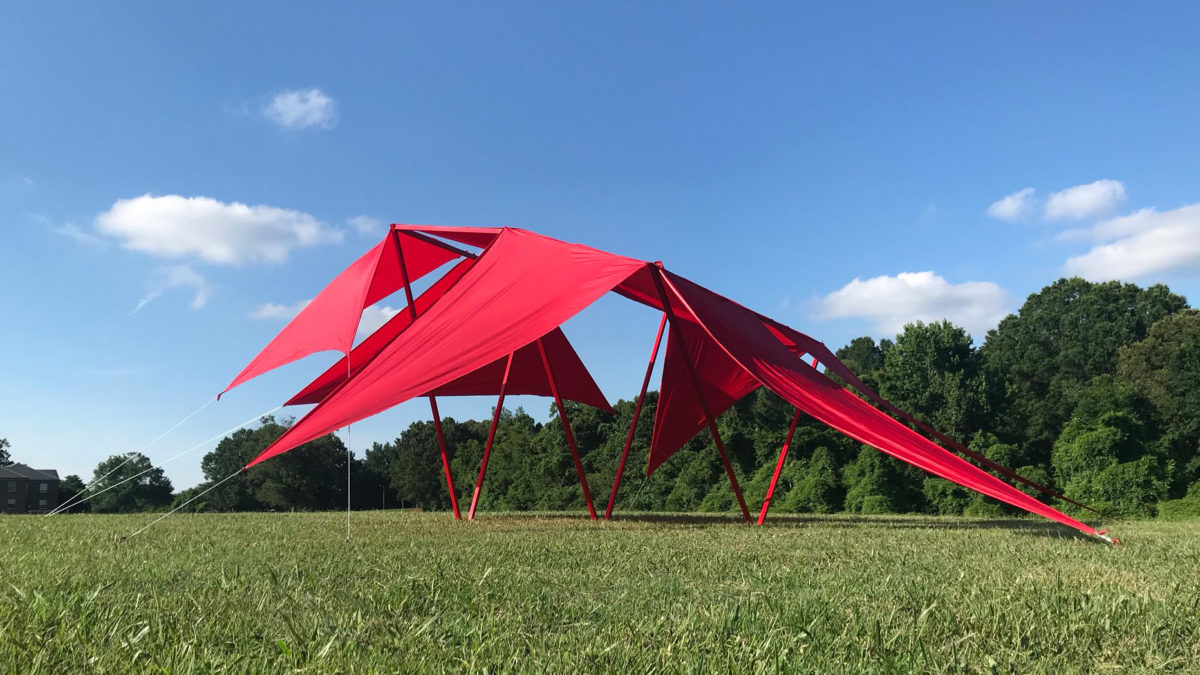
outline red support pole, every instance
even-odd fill
[[[757,525],[762,525],[767,515],[772,497],[775,490],[780,473],[788,452],[801,412],[800,408],[797,408],[792,420],[779,456],[775,470],[767,492],[757,521]],[[811,365],[815,368],[818,362],[815,356]]]
[[[491,450],[494,440],[504,400],[513,358],[513,354],[511,352],[507,360],[499,395],[488,437],[477,480],[468,513],[468,520],[473,520],[477,505]]]
[[[757,521],[757,525],[761,525],[764,523],[776,485],[789,449],[801,412],[799,408],[797,408],[790,425],[786,438],[782,447],[772,479],[767,492]]]
[[[667,319],[665,311],[659,325],[652,352],[646,371],[640,393],[636,403],[634,412],[608,502],[606,508],[604,519],[610,520],[628,456],[633,440],[648,386],[656,360]]]
[[[454,516],[456,520],[461,518],[451,471],[444,434],[435,396],[430,394],[428,398],[433,416],[445,478]],[[414,298],[401,244],[397,230],[393,229],[392,234],[393,241],[397,254],[410,317],[415,322],[417,315],[415,307]]]
[[[688,356],[686,347],[683,343],[682,331],[676,327],[674,314],[665,291],[661,268],[652,269],[652,275],[662,304],[670,322],[675,340],[683,356],[683,360],[692,381],[708,427],[718,451],[726,473],[739,505],[745,522],[751,522],[751,517],[743,495],[738,484],[736,476],[711,412],[704,397],[699,378]]]
[[[460,521],[461,517],[447,453],[447,446],[444,435],[442,424],[435,397],[431,394],[428,398],[430,403],[445,476],[453,513],[456,520]]]
[[[590,517],[593,521],[597,518],[585,472],[578,451],[576,442],[571,429],[565,408],[560,397],[548,358],[541,339],[539,337],[537,344],[546,375],[557,407],[564,432],[580,482]]]

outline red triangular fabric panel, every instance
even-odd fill
[[[412,231],[419,232],[481,248],[488,248],[504,228],[455,227],[443,226],[394,224],[393,227],[402,231]]]
[[[1102,512],[1028,479],[1009,468],[997,463],[940,432],[896,406],[866,385],[822,343],[811,337],[759,314],[766,326],[795,354],[809,353],[825,365],[827,370],[835,374],[865,397],[893,414],[910,423],[957,452],[971,458],[995,471],[1048,495],[1102,515]]]
[[[405,307],[377,330],[353,348],[349,356],[351,376],[355,375],[382,351],[385,346],[411,324],[411,315]],[[283,405],[317,404],[348,378],[347,357],[341,359]],[[418,315],[422,314],[448,291],[475,263],[475,259],[464,259],[413,301]]]
[[[706,403],[712,415],[716,418],[743,397],[761,386],[758,380],[735,361],[696,324],[688,321],[678,321],[668,336],[664,366],[647,469],[647,477],[707,425],[707,421],[687,366],[687,360],[694,365]],[[686,361],[681,344],[687,347]]]
[[[647,264],[642,261],[614,255],[588,247],[561,242],[521,230],[505,229],[459,282],[413,324],[388,345],[351,380],[330,395],[249,464],[252,465],[356,421],[443,386],[533,342],[554,329]]]
[[[390,231],[387,236],[329,283],[232,381],[220,394],[268,371],[320,351],[335,350],[347,353],[351,350],[363,308],[394,292],[403,285],[395,246]],[[414,281],[457,256],[451,251],[408,236],[401,236],[410,279]]]
[[[751,311],[687,280],[663,271],[672,291],[689,306],[709,335],[736,361],[772,391],[821,422],[851,437],[931,473],[1007,503],[1094,535],[1095,530],[1006,483],[928,440],[838,385],[799,358]]]
[[[562,399],[579,402],[612,413],[612,408],[561,329],[557,328],[541,338]],[[534,342],[518,350],[514,355],[506,393],[512,395],[553,396],[537,344]],[[489,364],[436,389],[431,393],[440,396],[497,395],[500,389],[508,356],[502,356]]]

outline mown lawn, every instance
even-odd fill
[[[1114,549],[1048,523],[907,517],[781,517],[763,529],[745,526],[723,517],[634,515],[606,524],[566,515],[483,515],[476,523],[456,523],[446,514],[371,512],[353,514],[353,540],[346,544],[344,514],[177,515],[124,543],[115,540],[153,519],[149,516],[0,517],[0,670],[15,672],[403,672],[437,670],[572,672],[631,671],[1045,672],[1174,670],[1200,672],[1200,523],[1120,522],[1112,529],[1126,543]]]

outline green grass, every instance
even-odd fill
[[[1125,544],[1111,549],[1055,525],[1031,521],[980,521],[915,517],[782,517],[760,529],[719,517],[647,516],[604,524],[564,515],[484,515],[477,523],[455,522],[446,514],[354,513],[352,542],[344,542],[344,514],[175,515],[130,541],[116,542],[154,516],[0,517],[0,672],[404,672],[434,670],[573,672],[613,671],[1072,672],[1076,671],[1200,670],[1200,523],[1123,522],[1114,528]]]

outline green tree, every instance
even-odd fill
[[[1186,301],[1161,284],[1145,288],[1117,282],[1095,283],[1073,278],[1061,279],[1029,296],[1017,314],[1005,318],[988,336],[980,351],[991,392],[993,414],[997,417],[994,431],[1006,440],[1028,446],[1039,463],[1046,463],[1053,445],[1071,416],[1080,392],[1095,376],[1114,373],[1120,347],[1143,339],[1153,323],[1186,307]]]
[[[1129,384],[1142,396],[1152,404],[1162,427],[1160,442],[1163,454],[1175,462],[1176,470],[1171,491],[1173,497],[1181,497],[1188,486],[1200,479],[1200,311],[1191,309],[1163,318],[1153,325],[1145,339],[1121,348],[1118,361],[1118,377]]]
[[[787,491],[780,506],[784,512],[832,513],[842,510],[845,497],[845,490],[841,482],[834,453],[826,446],[820,446],[815,449],[810,457],[797,463],[798,472],[793,475],[791,489]]]
[[[322,510],[345,508],[347,461],[351,461],[351,484],[361,484],[362,463],[349,458],[344,444],[332,433],[256,465],[210,492],[204,498],[208,509],[221,511],[286,510]],[[240,429],[224,439],[202,459],[202,469],[207,480],[205,487],[229,477],[252,460],[285,432],[291,423],[290,418],[280,422],[270,415],[261,419],[259,428]],[[377,494],[373,489],[360,496],[360,502],[367,500],[376,504]]]
[[[921,510],[925,499],[920,489],[925,473],[872,448],[864,446],[856,459],[845,467],[842,473],[846,491],[844,509],[852,513],[877,514]]]
[[[94,474],[93,498],[89,501],[93,511],[101,513],[126,513],[153,510],[168,506],[172,500],[172,485],[160,467],[153,466],[149,458],[139,452],[111,456],[96,467]]]
[[[899,407],[944,433],[961,441],[970,437],[981,425],[985,408],[984,389],[978,356],[972,345],[972,339],[964,330],[946,321],[928,323],[909,323],[886,354],[880,376],[880,394]]]
[[[1098,377],[1083,391],[1074,415],[1054,445],[1052,459],[1055,480],[1065,495],[1093,507],[1129,517],[1154,515],[1157,503],[1168,497],[1168,482],[1174,463],[1147,451],[1156,445],[1149,441],[1154,437],[1153,425],[1147,421],[1147,405],[1128,384],[1117,381],[1111,376]]]
[[[86,487],[84,483],[80,477],[72,474],[65,477],[60,481],[59,488],[59,504],[65,504],[76,499],[83,492]],[[84,501],[68,508],[73,512],[87,512],[91,511],[91,506],[90,501]]]
[[[879,391],[879,376],[884,364],[884,352],[892,346],[891,341],[884,339],[878,345],[872,337],[864,336],[853,339],[848,345],[836,350],[835,355],[865,384],[875,390]]]
[[[10,453],[10,442],[5,438],[0,438],[0,466],[7,466],[13,464]]]

